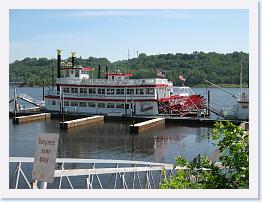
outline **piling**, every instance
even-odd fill
[[[207,116],[211,115],[210,114],[210,110],[209,112],[210,106],[210,90],[208,90],[208,104],[207,108],[208,108],[207,112]]]
[[[154,119],[142,122],[135,124],[130,125],[130,132],[133,133],[139,133],[148,129],[156,126],[165,124],[165,118],[156,118]]]
[[[42,81],[42,99],[44,102],[45,99],[45,95],[44,88],[45,84],[44,86],[44,81]]]
[[[42,114],[37,114],[25,116],[14,117],[13,120],[14,123],[20,123],[33,121],[37,120],[46,119],[51,117],[51,113],[40,113]]]
[[[79,126],[88,124],[100,121],[104,121],[104,116],[91,116],[93,117],[82,118],[74,120],[64,122],[60,122],[60,128],[64,129],[68,129],[70,128]]]

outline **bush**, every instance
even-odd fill
[[[160,183],[160,188],[165,189],[247,189],[249,186],[249,151],[248,134],[244,132],[241,128],[229,122],[221,123],[215,123],[212,138],[217,141],[213,145],[218,146],[221,154],[219,158],[221,165],[220,167],[209,161],[208,157],[199,155],[192,162],[188,162],[184,157],[180,156],[176,158],[176,163],[173,167],[180,167],[177,171],[175,176],[166,177],[166,173],[163,171],[164,180]]]

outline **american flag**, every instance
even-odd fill
[[[179,79],[183,81],[187,80],[181,75],[179,75]]]

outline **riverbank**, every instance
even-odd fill
[[[238,84],[215,84],[223,88],[240,88],[240,85]],[[209,88],[217,88],[211,85],[203,84],[198,84],[190,87],[204,88],[208,87]],[[242,88],[249,88],[249,85],[248,84],[244,84],[243,83]]]

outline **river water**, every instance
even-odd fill
[[[54,119],[43,121],[38,121],[20,124],[13,124],[11,118],[9,121],[9,148],[10,156],[33,157],[34,155],[36,136],[40,133],[60,133],[60,139],[57,156],[61,158],[84,158],[107,159],[136,160],[169,163],[174,163],[174,158],[181,154],[186,157],[189,161],[199,154],[210,155],[214,150],[212,143],[212,129],[203,127],[188,127],[173,125],[159,126],[134,136],[129,133],[129,123],[125,122],[111,121],[107,121],[104,123],[97,123],[68,130],[69,131],[60,131],[59,124],[60,120]],[[215,88],[211,88],[211,105],[218,107],[231,107],[235,102],[231,95]],[[37,99],[42,99],[42,88],[16,88],[18,94],[25,93]],[[206,97],[207,95],[205,88],[192,88],[193,91]],[[228,90],[236,94],[241,91],[236,88],[232,88]],[[244,92],[248,92],[248,89],[244,89]]]

